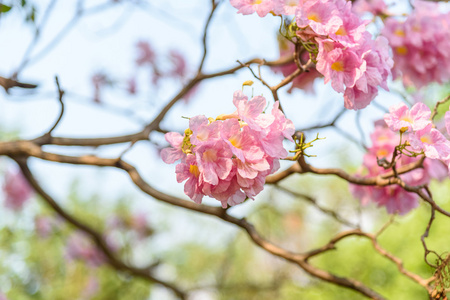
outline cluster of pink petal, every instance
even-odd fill
[[[279,167],[279,159],[287,157],[287,152],[283,146],[284,137],[291,140],[295,130],[292,122],[285,118],[284,114],[279,110],[279,102],[274,103],[271,114],[263,114],[267,102],[263,96],[256,96],[250,100],[240,91],[235,91],[233,101],[237,109],[233,114],[219,116],[216,120],[209,119],[204,116],[197,116],[190,119],[188,128],[183,136],[174,132],[166,133],[165,138],[173,146],[162,150],[161,155],[164,162],[171,163],[182,160],[176,167],[177,181],[181,183],[186,180],[184,191],[195,203],[201,203],[203,197],[208,196],[220,201],[223,207],[232,206],[243,202],[247,197],[252,199],[262,191],[266,176],[276,171]]]
[[[305,92],[314,93],[313,85],[316,78],[323,77],[316,69],[312,69],[307,72],[303,72],[298,76],[293,79],[292,84],[287,93],[291,93],[294,88],[303,89]],[[293,57],[295,48],[294,44],[290,42],[286,39],[283,38],[279,40],[280,52],[280,58],[289,56]],[[282,73],[285,77],[295,72],[298,68],[295,62],[294,62],[280,66],[272,67],[273,71]],[[301,58],[304,63],[309,59],[309,52],[304,52]]]
[[[4,202],[5,207],[16,211],[21,209],[28,200],[29,200],[33,193],[33,190],[23,175],[21,171],[17,170],[8,170],[5,176],[3,186],[3,191],[5,199]]]
[[[378,85],[388,91],[387,81],[393,62],[389,55],[389,47],[386,39],[382,37],[372,40],[372,35],[365,30],[366,22],[361,20],[352,10],[351,1],[339,0],[328,1],[324,0],[305,0],[303,4],[299,6],[296,12],[296,22],[301,29],[297,35],[308,42],[316,42],[319,49],[316,68],[325,78],[325,83],[331,81],[331,85],[336,92],[344,93],[344,103],[346,108],[357,110],[366,107],[375,97],[378,93]]]
[[[382,34],[387,37],[393,49],[394,57],[394,65],[393,72],[394,78],[401,77],[405,85],[419,88],[427,85],[432,82],[444,83],[450,80],[450,44],[450,12],[441,12],[437,3],[433,3],[422,1],[414,1],[415,9],[404,22],[391,18],[387,19]]]
[[[388,213],[393,213],[404,214],[418,206],[418,195],[406,191],[398,185],[391,185],[383,187],[355,185],[350,185],[350,189],[354,196],[360,199],[363,205],[373,202],[380,206],[385,206]],[[379,123],[375,126],[375,130],[371,137],[372,145],[369,149],[363,160],[363,167],[360,172],[361,176],[370,177],[377,176],[390,171],[383,168],[378,165],[377,160],[385,159],[389,162],[395,149],[399,142],[399,135],[393,132],[386,127]],[[445,165],[439,161],[426,158],[423,163],[424,167],[412,171],[405,174],[400,175],[401,179],[409,185],[415,186],[425,184],[429,182],[432,177],[440,180],[447,176],[447,171]],[[420,159],[402,155],[397,162],[397,168],[414,162]]]
[[[422,151],[427,158],[440,160],[446,162],[450,162],[450,141],[438,130],[434,127],[430,119],[431,113],[430,109],[424,104],[420,102],[416,103],[410,110],[403,102],[390,107],[389,112],[384,118],[386,123],[392,131],[396,132],[399,131],[403,132],[404,141],[408,141],[413,151],[420,153]]]
[[[365,28],[367,22],[363,21],[352,9],[352,1],[340,0],[300,0],[296,2],[279,0],[231,0],[231,4],[239,9],[238,13],[249,14],[256,12],[262,17],[271,12],[275,14],[291,14],[294,7],[296,24],[300,29],[297,33],[298,37],[309,43],[318,43],[319,52],[316,58],[317,62],[316,68],[325,78],[325,83],[331,81],[331,85],[335,90],[344,94],[344,103],[346,108],[357,110],[365,107],[378,95],[378,85],[388,91],[387,81],[393,62],[389,54],[388,41],[383,36],[372,41],[372,36]]]

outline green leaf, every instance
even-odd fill
[[[3,5],[5,4],[0,4],[0,13],[5,13],[11,10],[12,7],[11,6]]]

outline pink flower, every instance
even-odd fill
[[[427,85],[432,82],[444,83],[450,80],[450,56],[445,49],[449,49],[450,45],[450,12],[445,13],[440,10],[437,3],[428,3],[424,1],[414,1],[415,9],[411,15],[404,21],[398,21],[393,18],[388,18],[384,27],[382,34],[387,37],[393,49],[395,65],[393,70],[394,78],[401,77],[405,85],[420,88]]]
[[[299,0],[274,0],[274,5],[275,5],[273,9],[274,13],[278,15],[294,15],[299,3]]]
[[[184,153],[182,148],[183,144],[183,136],[176,132],[170,132],[165,134],[165,138],[167,142],[169,142],[172,147],[173,148],[166,148],[162,149],[161,153],[161,157],[164,162],[168,164],[171,164],[180,159],[184,158],[186,154]]]
[[[3,186],[3,190],[5,198],[4,205],[8,208],[16,211],[20,210],[33,194],[33,190],[25,178],[20,170],[13,170],[9,169],[5,176]]]
[[[193,201],[197,203],[201,203],[203,196],[205,195],[202,190],[203,180],[199,169],[197,163],[195,155],[189,154],[191,155],[187,155],[185,162],[180,163],[176,166],[177,182],[181,183],[186,180],[187,180],[184,187],[185,194],[190,197]]]
[[[238,13],[245,15],[253,14],[255,12],[261,17],[265,16],[276,7],[275,6],[274,0],[230,0],[231,5],[236,8],[238,9]]]
[[[224,141],[219,141],[214,143],[205,143],[200,146],[196,147],[196,154],[197,164],[200,171],[200,175],[203,181],[210,184],[215,185],[219,184],[219,179],[224,179],[228,176],[231,171],[233,164],[231,159],[232,157],[232,152]]]
[[[54,227],[55,227],[59,224],[58,223],[55,219],[51,217],[41,216],[37,216],[34,221],[35,221],[35,229],[38,235],[43,238],[47,238],[52,232]]]
[[[297,25],[301,28],[308,26],[316,33],[320,35],[326,35],[334,33],[338,30],[343,23],[343,21],[340,16],[338,8],[335,3],[337,1],[317,0],[311,0],[307,1],[303,0],[301,5],[299,5],[296,14],[296,19]]]
[[[276,171],[279,167],[278,159],[288,155],[282,144],[285,137],[291,140],[295,130],[292,122],[285,118],[284,114],[279,110],[279,103],[275,102],[271,114],[262,114],[266,104],[265,98],[258,96],[249,100],[242,92],[238,91],[234,93],[233,101],[237,109],[233,114],[224,114],[214,119],[203,116],[197,116],[190,118],[189,125],[184,137],[174,134],[176,141],[172,142],[170,138],[166,137],[173,147],[163,152],[164,162],[172,163],[180,152],[187,153],[182,160],[176,167],[177,181],[181,182],[186,181],[184,188],[186,194],[196,203],[201,203],[203,196],[209,196],[218,200],[225,209],[229,205],[235,205],[244,201],[247,197],[252,199],[262,191],[266,176]]]
[[[319,42],[320,47],[317,66],[318,71],[325,76],[325,84],[331,80],[331,84],[334,90],[342,93],[345,91],[345,87],[353,87],[355,83],[361,76],[361,75],[365,70],[365,64],[363,65],[359,56],[350,48],[336,48],[330,51],[326,51],[323,45],[323,42]]]
[[[413,133],[409,134],[410,143],[413,149],[417,151],[424,150],[425,156],[431,159],[440,159],[445,160],[449,158],[450,152],[450,142],[445,138],[441,132],[434,128],[430,122],[425,128],[418,130]]]
[[[341,5],[339,11],[342,24],[336,31],[329,34],[329,37],[345,46],[354,46],[358,44],[363,35],[366,31],[366,22],[363,22],[357,15],[352,12],[351,7],[351,2],[346,2],[345,5]]]
[[[192,132],[192,134],[190,138],[190,142],[194,145],[199,146],[206,142],[211,142],[214,140],[219,140],[220,136],[221,122],[214,122],[210,123],[208,119],[202,115],[201,116],[197,116],[190,118],[189,123],[189,127]]]
[[[249,102],[248,99],[241,91],[236,91],[233,96],[233,104],[237,107],[237,111],[234,114],[240,119],[248,124],[252,130],[260,131],[264,128],[266,128],[274,121],[274,117],[272,115],[262,114],[266,106],[266,101],[264,97],[260,96],[253,97]]]
[[[414,208],[418,205],[418,196],[413,193],[407,192],[398,185],[391,185],[384,187],[350,185],[350,190],[354,196],[360,199],[362,204],[366,205],[371,202],[375,202],[380,206],[385,206],[389,213],[395,213],[404,214]],[[378,165],[377,160],[385,159],[389,162],[392,158],[393,152],[399,141],[399,135],[385,127],[376,124],[374,133],[371,135],[372,145],[364,156],[363,163],[363,167],[359,173],[365,176],[375,176],[391,171],[383,168]],[[399,176],[403,181],[409,185],[416,186],[426,184],[433,178],[442,179],[446,172],[445,166],[437,160],[426,158],[423,163],[424,167],[413,170]],[[402,155],[397,160],[397,167],[416,162],[419,158],[410,157]]]
[[[142,66],[146,64],[153,65],[155,62],[156,56],[154,51],[151,47],[148,41],[139,41],[136,45],[136,46],[138,50],[138,58],[136,59],[136,63],[138,66]]]
[[[97,267],[105,263],[105,258],[103,254],[92,242],[84,233],[76,232],[70,235],[66,243],[66,255],[69,260],[83,260],[89,265],[93,267]]]
[[[224,121],[222,126],[221,135],[223,139],[228,145],[232,152],[240,161],[244,162],[247,160],[253,161],[262,159],[265,153],[260,149],[259,144],[256,138],[252,133],[248,126],[244,126],[243,130],[241,132],[241,125],[237,119],[229,119]]]
[[[384,119],[389,128],[394,131],[415,131],[423,129],[431,123],[430,119],[431,113],[430,109],[423,103],[419,102],[414,105],[410,111],[404,103],[400,103],[393,105],[389,108],[389,114],[385,114]]]

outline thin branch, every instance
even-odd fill
[[[64,113],[65,107],[63,100],[64,92],[61,88],[58,77],[56,75],[55,80],[58,91],[58,99],[61,106],[61,108],[59,116],[55,123],[52,127],[46,134],[47,135],[51,135],[51,134],[56,127],[57,127],[60,122],[62,118]]]
[[[354,224],[345,219],[340,216],[333,210],[323,207],[317,203],[317,201],[313,198],[307,195],[297,192],[292,191],[288,189],[277,184],[275,187],[280,190],[292,195],[303,199],[325,214],[331,217],[337,221],[338,222],[352,228],[356,228],[358,227]]]
[[[202,71],[203,67],[207,54],[207,35],[208,29],[214,13],[220,2],[215,2],[215,0],[211,0],[211,11],[206,22],[203,32],[202,45],[203,43],[203,53],[200,65],[199,65],[197,73],[200,74]]]
[[[445,98],[440,101],[438,101],[435,105],[431,116],[431,120],[433,120],[436,116],[438,112],[438,108],[439,106],[444,104],[445,103],[450,100],[450,93],[449,95],[445,97]]]

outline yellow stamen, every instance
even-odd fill
[[[398,46],[400,47],[396,47],[395,49],[397,53],[397,54],[401,55],[405,55],[409,52],[408,51],[407,47],[403,46]]]
[[[189,172],[195,176],[195,177],[199,177],[199,175],[200,173],[197,165],[190,165],[189,170]]]
[[[344,27],[342,26],[338,27],[340,28],[334,33],[337,35],[344,36],[348,34]]]
[[[401,29],[396,29],[394,32],[394,34],[400,37],[405,37],[405,32]]]
[[[430,136],[426,135],[424,136],[423,136],[419,139],[423,142],[421,143],[432,144],[432,138],[431,140]]]
[[[337,61],[335,62],[331,65],[331,69],[335,71],[342,72],[340,71],[344,71],[344,66],[342,62],[341,61]]]
[[[310,13],[312,14],[309,14],[307,18],[310,20],[317,22],[321,23],[319,22],[321,22],[320,16],[319,18],[318,14],[314,13]]]

